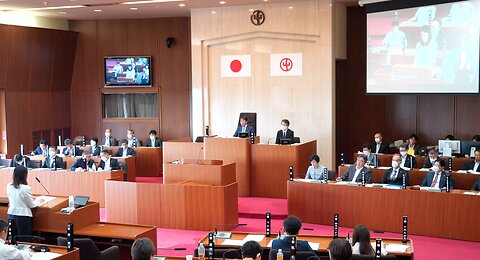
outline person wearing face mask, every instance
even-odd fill
[[[102,145],[104,145],[108,147],[115,146],[116,146],[118,145],[118,141],[112,135],[112,130],[109,128],[108,127],[105,131],[105,136],[103,140],[102,141]]]
[[[96,137],[92,137],[90,140],[90,147],[89,151],[92,156],[99,156],[100,154],[101,148],[102,147],[98,146],[98,138]]]
[[[390,149],[388,144],[384,143],[383,140],[382,136],[380,133],[376,133],[374,136],[374,143],[373,141],[370,145],[370,150],[375,153],[380,154],[388,154],[390,153]]]
[[[120,168],[120,166],[117,160],[111,157],[111,151],[109,150],[105,150],[105,149],[101,151],[101,160],[98,166],[98,171],[102,171],[119,170]]]
[[[276,144],[280,144],[280,139],[288,139],[292,140],[291,143],[293,143],[294,133],[294,131],[289,129],[289,125],[290,123],[288,119],[285,119],[281,120],[281,130],[278,131],[276,137]]]
[[[466,170],[471,173],[475,172],[476,173],[480,173],[480,149],[476,149],[475,152],[475,157],[474,161],[468,162],[463,165],[462,170]]]
[[[371,183],[371,171],[369,168],[365,167],[366,161],[367,163],[367,158],[365,155],[361,154],[357,157],[356,163],[354,165],[350,166],[346,173],[342,176],[336,179],[337,182],[340,181],[358,182],[362,182],[362,171],[365,178],[365,183]]]
[[[62,158],[56,155],[56,147],[52,146],[50,146],[49,149],[49,156],[45,158],[44,165],[43,163],[43,168],[55,169],[58,168],[65,168],[65,166]]]
[[[324,176],[323,177],[324,173],[325,167],[319,164],[320,160],[319,156],[315,154],[310,157],[311,165],[308,169],[306,174],[305,179],[319,180],[323,180]],[[328,178],[328,171],[327,173],[327,180]]]
[[[404,144],[400,146],[399,150],[401,158],[401,162],[400,167],[401,167],[405,169],[411,169],[416,168],[416,161],[415,156],[410,155],[407,153],[408,145]]]
[[[401,158],[399,154],[395,154],[392,158],[392,167],[387,170],[386,171],[382,179],[381,183],[384,184],[402,185],[403,183],[403,175],[405,175],[405,180],[406,186],[410,186],[410,179],[407,171],[406,171],[400,167],[401,162],[402,162]]]
[[[66,139],[65,138],[64,143],[66,147],[62,149],[62,154],[66,156],[79,156],[83,153],[82,152],[76,145],[75,147],[73,143],[70,139]]]
[[[423,167],[424,168],[430,169],[439,158],[438,156],[438,152],[434,149],[430,149],[428,154],[428,158],[425,159]]]
[[[373,153],[372,155],[370,148],[368,144],[364,144],[362,147],[362,153],[367,157],[367,161],[366,166],[369,167],[371,166],[374,167],[378,166],[378,162],[375,160],[378,160],[378,157],[377,159]]]
[[[157,138],[157,134],[156,130],[150,130],[149,134],[149,138],[146,142],[146,147],[162,147],[162,140],[159,138]]]
[[[28,168],[30,168],[30,158],[27,157],[20,154],[16,154],[13,159],[14,164],[13,167],[22,166]]]
[[[421,186],[441,189],[446,187],[447,179],[447,174],[444,170],[446,164],[445,161],[440,159],[435,162],[431,172],[428,173],[424,179],[421,184]],[[450,177],[450,189],[454,189],[454,181],[451,175]]]
[[[96,167],[94,162],[95,161],[91,160],[91,154],[88,152],[84,151],[82,154],[82,158],[78,159],[70,168],[70,171],[75,171],[80,172],[87,171],[91,172],[92,171],[96,171]]]
[[[408,150],[412,150],[414,151],[414,155],[419,155],[421,151],[421,147],[417,144],[418,138],[415,134],[413,134],[409,137],[408,142]]]
[[[137,139],[134,134],[134,130],[133,129],[129,129],[128,131],[127,129],[127,135],[128,147],[138,147],[142,146],[141,140]]]
[[[128,147],[128,141],[125,139],[124,138],[121,142],[121,146],[118,150],[114,156],[115,157],[123,157],[136,156],[136,153],[133,148]]]
[[[39,155],[48,156],[48,145],[47,141],[43,140],[42,139],[39,143],[39,146],[30,154],[33,155]]]

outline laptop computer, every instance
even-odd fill
[[[86,206],[88,202],[90,197],[88,196],[75,196],[74,201],[74,205],[75,209],[77,209]]]

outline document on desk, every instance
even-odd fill
[[[349,185],[350,183],[351,182],[343,181],[339,181],[341,182],[336,182],[332,184],[339,185]]]
[[[318,250],[320,245],[320,243],[308,242],[309,246],[314,250]]]
[[[222,242],[222,245],[233,246],[242,246],[244,244],[244,240],[239,240],[227,239]]]
[[[252,241],[261,242],[265,237],[265,235],[256,235],[250,234],[246,236],[243,240],[245,242],[250,241],[254,240]]]
[[[465,192],[462,194],[467,195],[479,195],[480,193],[479,192],[475,192],[467,191],[469,192]]]
[[[43,195],[38,197],[34,200],[38,200],[37,201],[41,199],[45,200],[44,201],[44,202],[39,205],[43,205],[57,198],[55,197]]]
[[[401,253],[405,253],[409,246],[405,245],[397,244],[387,244],[386,247],[387,252]]]
[[[33,254],[32,252],[31,259],[34,260],[47,260],[54,259],[61,256],[61,254],[49,252],[34,252]]]

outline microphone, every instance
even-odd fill
[[[209,126],[207,126],[209,125],[205,126],[205,136],[207,136],[208,138],[209,134]]]
[[[267,141],[267,144],[270,144],[270,141],[274,139],[276,139],[276,137],[271,137],[273,138],[269,138]]]
[[[308,231],[312,231],[315,229],[311,228],[303,228],[303,230]]]
[[[247,224],[245,223],[240,223],[236,224],[218,224],[215,226],[214,233],[215,238],[224,239],[230,239],[232,235],[232,233],[230,232],[222,232],[218,233],[218,227],[226,227],[231,226],[235,228],[241,226],[247,226]]]
[[[350,230],[347,234],[347,240],[350,244],[351,246],[353,242],[353,238],[350,237],[350,235],[351,231]]]
[[[166,248],[156,248],[159,250],[171,250],[180,251],[184,251],[188,249],[179,247],[172,248],[164,247]]]
[[[36,179],[39,184],[40,182],[40,184],[47,193],[49,195],[50,195],[49,191],[46,189],[44,185],[43,185],[38,177],[35,177],[35,179]]]
[[[202,150],[203,152],[204,147],[202,146],[197,157],[197,162],[195,163],[199,164],[200,157],[201,155]]]

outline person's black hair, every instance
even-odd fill
[[[71,140],[67,138],[67,139],[64,140],[64,145],[67,146],[73,143],[72,142]]]
[[[445,161],[443,159],[439,159],[435,162],[439,162],[439,163],[441,167],[445,167],[446,165]]]
[[[98,143],[98,138],[96,137],[91,137],[90,141],[91,139],[91,141],[95,141],[97,145]]]
[[[426,25],[421,27],[421,32],[428,33],[428,39],[426,43],[424,43],[420,38],[420,44],[423,46],[428,46],[430,43],[432,39],[430,38],[432,38],[431,34],[431,30],[430,26],[429,26]]]
[[[247,241],[240,247],[241,253],[243,258],[251,258],[255,259],[259,253],[260,254],[261,254],[263,250],[259,243],[255,241]]]
[[[133,135],[135,133],[133,129],[128,129],[127,132],[131,132]]]
[[[403,148],[407,150],[408,150],[408,144],[402,144],[402,146],[401,144],[399,148]]]
[[[480,135],[474,135],[472,138],[473,141],[480,141]]]
[[[242,119],[247,122],[248,122],[248,117],[244,116],[239,119]]]
[[[475,153],[478,152],[480,152],[480,148],[477,148],[475,151]]]
[[[359,158],[363,158],[366,163],[368,160],[367,156],[363,154],[360,154],[356,157]]]
[[[310,157],[310,161],[315,160],[318,164],[320,160],[320,159],[318,155],[316,154],[315,154]]]
[[[437,150],[436,150],[433,148],[428,151],[429,155],[430,153],[434,153],[438,154]]]
[[[418,139],[417,135],[413,134],[411,135],[410,135],[409,139],[413,139],[412,138],[416,140],[417,142],[418,140]]]
[[[149,135],[155,135],[156,137],[157,133],[156,130],[150,130]]]
[[[329,243],[328,248],[328,249],[333,260],[350,260],[352,255],[352,250],[351,246],[347,240],[342,238],[336,238]]]
[[[365,255],[374,255],[375,251],[372,246],[370,240],[370,234],[368,228],[364,225],[360,224],[355,227],[353,235],[353,243],[355,246],[355,243],[359,243],[359,250],[360,254]]]
[[[45,140],[40,140],[39,143],[40,144],[48,145],[48,142]]]
[[[111,155],[111,151],[107,149],[103,149],[101,152],[101,153],[105,153],[109,155]]]
[[[14,156],[14,160],[18,162],[23,160],[23,155],[21,154],[15,154]]]
[[[450,134],[449,134],[447,135],[446,135],[444,139],[447,140],[447,139],[450,140],[455,140],[454,136]]]
[[[297,217],[293,215],[290,215],[284,220],[283,225],[285,232],[290,235],[298,235],[300,228],[301,230],[302,225],[301,220]]]
[[[282,119],[281,122],[282,123],[286,124],[288,127],[290,124],[290,123],[288,119]]]
[[[3,232],[7,232],[8,228],[8,222],[2,219],[0,219],[0,232],[5,231]]]
[[[364,148],[368,148],[368,150],[371,150],[369,144],[366,144],[366,143],[362,145],[362,150]]]
[[[27,180],[28,169],[26,167],[22,166],[18,166],[16,167],[15,167],[13,175],[13,183],[14,188],[18,189],[19,188],[21,184],[28,185]]]
[[[122,139],[121,142],[121,144],[128,144],[128,141],[126,139]]]
[[[54,149],[56,151],[57,150],[56,146],[52,146],[54,145],[48,147],[49,151],[50,149]]]
[[[131,252],[132,260],[150,260],[151,258],[155,253],[155,248],[152,241],[148,238],[144,237],[145,238],[140,238],[135,240],[131,248]]]

